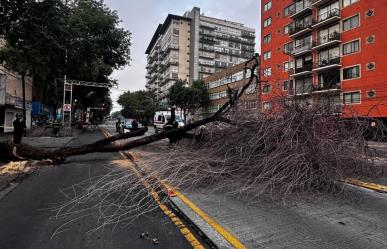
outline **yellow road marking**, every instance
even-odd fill
[[[145,187],[151,194],[151,195],[164,213],[164,214],[168,216],[173,223],[177,226],[181,233],[194,249],[205,249],[205,248],[197,239],[192,233],[174,213],[165,205],[161,203],[160,198],[156,191],[151,187],[149,183],[144,180],[140,172],[133,166],[132,161],[130,165],[129,163],[129,167],[141,181],[142,183]],[[102,133],[107,137],[112,136],[104,129],[102,129]],[[127,157],[124,153],[120,152],[119,153],[122,157],[128,161]]]
[[[356,179],[348,178],[350,179],[345,180],[345,182],[361,187],[362,187],[373,190],[381,192],[386,192],[387,194],[387,186],[374,183],[372,183],[361,181]]]
[[[193,203],[193,202],[181,193],[174,187],[164,181],[163,181],[157,176],[156,175],[157,180],[163,185],[166,190],[172,190],[177,196],[179,198],[188,206],[200,217],[216,230],[219,234],[225,238],[234,248],[239,249],[246,249],[246,247],[230,232],[219,224],[207,214]],[[132,153],[131,154],[133,158],[133,159],[138,161],[144,165],[147,169],[149,173],[149,165],[142,160],[140,159]]]

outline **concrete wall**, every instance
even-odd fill
[[[190,72],[189,71],[190,49],[190,22],[181,20],[180,22],[179,29],[179,71],[178,75],[179,79],[185,80],[189,81],[189,76]]]
[[[189,78],[191,83],[199,78],[199,65],[198,67],[199,59],[199,42],[200,20],[200,8],[194,7],[192,11],[189,13],[189,17],[192,19],[191,24],[191,29],[190,34],[191,32],[190,55],[190,76]]]
[[[2,66],[0,66],[0,73],[6,75],[6,77],[2,77],[3,81],[0,81],[0,113],[0,132],[12,132],[13,130],[12,123],[15,119],[16,114],[18,113],[22,114],[23,112],[22,108],[17,107],[10,103],[7,103],[6,99],[6,95],[17,98],[22,99],[23,96],[22,91],[22,81],[20,76],[15,73],[11,72],[7,70]],[[33,86],[31,77],[26,77],[25,80],[26,85],[25,92],[26,101],[32,102],[32,88]],[[28,129],[32,128],[31,127],[31,109],[26,109],[26,124]]]

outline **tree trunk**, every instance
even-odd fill
[[[25,82],[25,74],[23,73],[21,77],[22,81],[22,90],[23,106],[23,118],[24,132],[24,136],[26,136],[26,127],[27,129],[26,122],[26,117],[27,119],[26,112],[26,104],[25,89],[26,91]]]
[[[245,63],[246,69],[249,62],[255,61],[255,64],[248,70],[251,70],[251,75],[249,81],[244,85],[239,93],[234,96],[230,96],[230,100],[223,105],[216,113],[209,117],[184,126],[185,127],[165,131],[134,140],[118,144],[112,142],[116,141],[142,135],[146,132],[147,128],[143,128],[133,132],[124,134],[120,134],[107,138],[103,139],[91,144],[75,147],[67,147],[58,149],[54,151],[49,151],[23,144],[16,146],[16,151],[17,157],[23,157],[23,158],[39,160],[46,159],[51,159],[55,161],[65,159],[66,157],[96,152],[114,152],[128,150],[140,146],[148,144],[170,137],[184,137],[187,132],[206,124],[223,119],[222,115],[223,115],[229,111],[250,85],[255,78],[258,82],[257,76],[253,73],[259,64],[258,60],[256,57]],[[171,108],[171,119],[175,121],[175,109]]]

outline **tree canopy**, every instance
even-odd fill
[[[61,103],[62,85],[55,79],[62,78],[66,73],[69,79],[98,82],[112,82],[109,78],[114,69],[118,69],[130,63],[130,57],[131,33],[119,26],[120,20],[116,12],[109,9],[102,1],[96,0],[68,1],[58,0],[3,0],[0,4],[0,36],[5,39],[5,45],[0,51],[1,59],[5,61],[8,68],[21,74],[29,74],[33,76],[34,86],[41,91],[41,96],[45,98],[45,102],[56,106]],[[74,91],[74,98],[85,106],[90,102],[97,106],[103,103],[96,103],[97,100],[107,101],[111,98],[105,97],[110,94],[106,89],[94,88],[76,87]]]
[[[209,103],[209,96],[208,91],[203,81],[194,81],[190,87],[186,81],[179,80],[170,88],[168,96],[168,102],[170,106],[174,106],[181,109],[183,112],[185,121],[188,113],[194,113],[201,107],[206,107]]]
[[[154,100],[154,94],[148,91],[140,90],[141,91],[129,92],[131,91],[126,92],[119,97],[118,102],[123,108],[121,112],[122,115],[127,118],[148,119],[153,117],[157,109],[157,105]]]

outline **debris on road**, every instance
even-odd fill
[[[0,191],[11,185],[9,184],[15,181],[19,181],[23,179],[37,170],[42,167],[49,166],[53,164],[53,160],[40,160],[42,161],[28,160],[30,161],[25,161],[11,162],[0,167]]]

